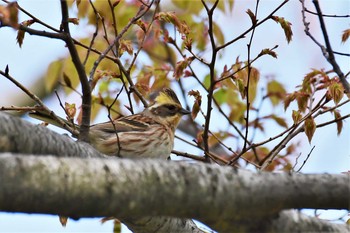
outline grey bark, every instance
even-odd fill
[[[256,174],[246,171],[206,164],[191,164],[147,159],[143,160],[84,158],[60,158],[49,156],[15,156],[11,154],[3,154],[0,158],[0,210],[17,212],[58,214],[75,218],[84,217],[115,216],[122,219],[139,218],[150,216],[169,216],[177,218],[194,218],[220,231],[226,231],[231,229],[231,223],[241,230],[255,225],[262,229],[284,209],[299,208],[313,208],[344,209],[348,208],[350,195],[348,185],[349,179],[348,175],[334,175],[322,174],[316,175],[260,173]]]
[[[68,137],[53,133],[44,127],[32,125],[20,119],[9,116],[0,112],[0,152],[9,152],[0,156],[0,211],[57,214],[74,217],[115,216],[121,219],[137,232],[164,231],[186,228],[186,232],[199,232],[199,228],[193,228],[191,221],[181,219],[190,218],[197,219],[222,232],[280,232],[281,226],[285,231],[293,232],[297,229],[327,229],[331,232],[338,231],[339,227],[346,230],[346,226],[326,223],[322,221],[301,215],[297,218],[289,212],[283,211],[292,208],[322,208],[349,209],[349,176],[322,174],[318,175],[258,173],[205,164],[191,164],[153,160],[133,160],[110,158],[91,158],[101,156],[92,147],[75,142]],[[85,158],[58,158],[57,155],[83,157]],[[147,228],[138,224],[151,222],[152,228]],[[36,156],[35,154],[50,154],[55,156]],[[317,223],[319,227],[307,223]],[[295,224],[286,224],[292,220]],[[59,143],[66,143],[63,148]],[[21,152],[27,154],[13,154]],[[172,223],[176,223],[172,229]]]

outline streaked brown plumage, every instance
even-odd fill
[[[90,143],[99,151],[107,155],[129,158],[160,158],[164,159],[168,158],[174,145],[174,136],[175,130],[182,116],[191,112],[183,109],[176,95],[172,90],[167,88],[161,91],[150,106],[140,113],[124,117],[117,119],[112,122],[108,122],[92,125],[89,132]],[[34,117],[50,122],[46,119],[42,117],[39,117],[34,114]]]

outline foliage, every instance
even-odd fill
[[[286,5],[288,1],[284,1],[269,14],[263,18],[258,18],[258,4],[255,10],[250,9],[246,11],[246,20],[252,24],[240,35],[226,34],[224,22],[215,21],[215,16],[226,16],[232,13],[235,1],[169,1],[170,7],[156,1],[109,1],[68,1],[68,5],[77,16],[67,19],[70,27],[85,21],[89,27],[95,29],[83,38],[71,38],[87,75],[87,79],[92,90],[91,117],[94,118],[103,109],[107,110],[111,119],[138,111],[142,104],[146,105],[151,93],[169,85],[183,94],[184,105],[192,109],[192,118],[185,123],[192,125],[195,130],[189,133],[194,140],[188,144],[201,149],[201,153],[189,156],[189,152],[177,154],[201,160],[201,155],[220,164],[242,167],[251,165],[260,170],[293,170],[295,157],[299,154],[298,147],[300,143],[295,136],[300,133],[304,133],[311,144],[316,128],[336,123],[338,135],[342,132],[344,119],[350,115],[342,115],[338,108],[350,102],[344,98],[346,90],[338,73],[333,69],[313,69],[303,77],[301,84],[289,94],[283,83],[274,78],[266,79],[254,64],[264,58],[272,62],[278,58],[278,46],[259,48],[259,53],[254,54],[251,45],[260,46],[254,39],[255,33],[262,25],[271,21],[277,23],[281,28],[273,27],[273,33],[284,34],[286,42],[291,43],[293,36],[292,25],[288,20],[278,14],[278,10]],[[0,7],[0,18],[4,25],[18,29],[17,41],[20,47],[24,43],[26,33],[49,37],[53,36],[43,31],[30,30],[39,24],[66,41],[67,32],[63,24],[58,28],[51,27],[33,16],[26,13],[15,2]],[[82,80],[71,54],[54,62],[48,67],[44,80],[46,88],[51,90],[59,84],[67,95],[77,93],[84,98],[85,94],[80,92]],[[64,107],[68,119],[76,119],[81,124],[83,111],[80,103],[65,103]],[[245,54],[234,54],[235,59],[228,60],[221,54],[236,43],[243,40],[248,46]],[[28,20],[18,23],[18,9],[29,16]],[[350,32],[348,28],[342,35],[341,40],[344,44],[348,40]],[[272,125],[280,131],[276,135],[272,135],[269,130]],[[271,105],[269,112],[263,111],[261,106],[267,103]],[[258,141],[255,136],[260,133],[266,135],[265,140]],[[330,120],[317,121],[324,113],[328,114]],[[282,108],[287,114],[277,114]],[[225,149],[218,152],[217,146]]]
[[[316,124],[316,118],[322,113],[328,112],[333,114],[339,135],[342,130],[342,116],[336,107],[343,104],[344,89],[339,79],[332,70],[327,71],[314,69],[305,76],[301,84],[295,91],[288,94],[284,85],[275,78],[266,82],[261,79],[260,71],[252,65],[267,54],[277,59],[277,46],[270,48],[261,48],[261,52],[252,57],[252,51],[250,47],[254,37],[254,32],[264,23],[271,20],[277,22],[282,28],[288,43],[293,39],[292,24],[276,13],[280,7],[284,7],[286,1],[279,5],[272,13],[261,20],[257,20],[258,4],[254,13],[250,8],[246,12],[251,21],[251,26],[243,34],[227,38],[222,23],[213,21],[213,15],[226,15],[231,13],[234,5],[232,1],[195,1],[189,5],[189,1],[172,1],[172,6],[165,11],[160,3],[151,1],[147,3],[136,1],[69,1],[68,5],[76,11],[76,18],[67,18],[72,27],[85,19],[95,30],[87,36],[74,40],[78,55],[84,66],[92,89],[92,115],[93,119],[101,109],[107,109],[113,119],[134,110],[141,102],[145,105],[147,96],[165,86],[179,87],[184,96],[189,95],[195,98],[185,98],[186,105],[191,107],[193,120],[188,122],[196,127],[198,132],[192,132],[192,136],[196,137],[196,147],[201,148],[204,154],[217,162],[240,166],[251,163],[258,169],[263,168],[269,170],[281,169],[285,170],[293,168],[291,158],[298,153],[295,146],[299,141],[291,141],[290,135],[297,130],[304,131],[310,143],[316,129],[321,123]],[[68,56],[54,62],[50,65],[44,78],[47,89],[51,90],[59,83],[67,94],[78,93],[81,80],[72,59]],[[237,59],[232,63],[219,57],[218,54],[244,38],[249,38],[247,51],[248,59],[240,59],[240,54],[236,54]],[[9,4],[1,7],[3,22],[17,29],[17,4]],[[20,46],[25,42],[25,34],[29,27],[44,23],[33,16],[29,20],[21,21],[17,39]],[[259,131],[267,134],[266,125],[274,124],[280,128],[281,134],[267,136],[268,140],[257,142],[253,136]],[[81,110],[78,103],[66,103],[65,110],[69,119],[76,118],[81,121]],[[282,149],[270,148],[265,145],[272,141],[277,145],[290,142],[288,156],[283,155]],[[279,116],[273,113],[282,107],[287,110],[294,101],[298,107],[293,107],[291,116]],[[219,112],[214,121],[223,122],[226,126],[226,133],[209,123],[213,121],[212,112]],[[262,104],[267,100],[272,104],[271,112],[265,115],[260,114]],[[217,154],[213,148],[219,144],[227,149],[224,154]],[[343,43],[348,39],[348,30],[344,30],[342,38]],[[59,34],[63,30],[61,25],[60,29],[48,28]],[[185,86],[187,82],[194,83],[190,90]],[[127,104],[121,97],[122,91],[127,97]],[[315,96],[324,95],[320,100],[315,101]],[[264,167],[265,161],[270,161],[270,166]],[[218,64],[226,64],[220,71]],[[233,148],[232,139],[236,142]],[[239,162],[241,158],[244,163]]]

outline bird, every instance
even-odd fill
[[[183,108],[174,91],[169,88],[163,88],[158,94],[152,103],[140,113],[122,117],[114,120],[96,124],[90,126],[89,133],[90,144],[100,152],[109,156],[114,156],[133,159],[140,158],[147,158],[168,159],[174,146],[174,139],[175,131],[182,117],[183,116],[192,113]],[[33,117],[50,123],[53,123],[49,116],[36,111],[29,114]]]

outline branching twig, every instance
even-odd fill
[[[208,17],[208,22],[209,26],[208,31],[209,36],[212,50],[211,59],[209,66],[210,72],[210,86],[208,92],[207,109],[205,123],[203,132],[202,137],[203,138],[204,150],[206,154],[209,152],[208,136],[211,117],[212,107],[213,96],[215,85],[215,68],[216,58],[218,50],[217,50],[215,41],[214,37],[213,26],[213,14],[216,7],[219,1],[217,0],[216,0],[211,8],[208,7],[204,0],[202,0],[202,3],[207,13]]]
[[[46,106],[40,99],[40,98],[30,91],[15,79],[9,74],[9,70],[8,65],[5,70],[5,72],[1,70],[0,69],[0,74],[2,75],[17,86],[19,88],[32,99],[38,104],[40,109],[37,108],[33,110],[38,110],[43,111],[48,114],[56,121],[63,126],[63,127],[74,135],[79,135],[79,134],[76,130],[72,128],[68,125],[59,117],[52,111],[48,108]]]
[[[326,46],[325,48],[320,42],[319,43],[316,39],[310,32],[309,27],[310,23],[306,21],[306,14],[305,16],[306,9],[305,4],[305,0],[300,0],[300,1],[302,5],[302,18],[305,29],[304,32],[305,30],[306,35],[310,37],[314,42],[316,44],[319,46],[324,56],[327,60],[332,66],[334,71],[338,76],[343,86],[346,93],[350,94],[350,86],[336,61],[334,56],[334,52],[332,49],[329,39],[325,24],[323,18],[322,14],[323,15],[318,2],[317,0],[313,0],[320,23],[321,28],[325,42]]]
[[[78,75],[82,89],[83,96],[82,99],[82,117],[80,129],[79,139],[88,143],[89,139],[89,135],[88,137],[89,132],[91,112],[91,105],[92,101],[91,92],[91,88],[86,75],[85,69],[80,59],[72,38],[70,34],[69,26],[69,22],[68,7],[66,0],[61,0],[62,26],[64,33],[67,35],[65,39],[68,49],[71,55],[72,60]]]
[[[235,38],[222,45],[217,47],[217,49],[218,51],[239,40],[245,38],[246,35],[255,28],[259,26],[263,23],[268,20],[281,8],[290,0],[284,0],[280,5],[267,16],[263,19],[252,26],[244,32]]]
[[[251,56],[251,46],[254,36],[256,27],[254,27],[251,34],[249,42],[247,45],[247,58],[248,56],[247,67],[248,71],[247,78],[247,82],[245,87],[246,103],[246,107],[245,126],[245,130],[244,143],[242,151],[245,151],[247,146],[248,139],[249,125],[249,119],[250,107],[249,90],[251,75],[251,70],[252,70],[250,58]],[[256,5],[254,16],[255,17],[257,17],[258,9],[260,0],[257,0]],[[253,25],[251,26],[254,26],[254,22]]]

